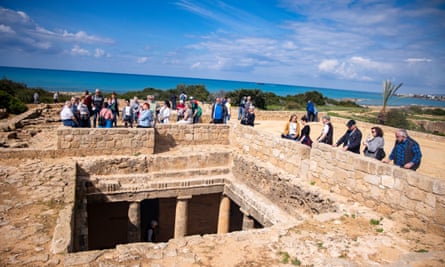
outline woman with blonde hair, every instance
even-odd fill
[[[282,138],[290,139],[294,140],[298,140],[298,139],[300,135],[300,128],[299,124],[297,120],[297,116],[296,114],[292,114],[289,119],[289,120],[286,124],[283,132],[281,135]]]

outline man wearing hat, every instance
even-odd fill
[[[361,143],[362,135],[361,131],[357,128],[355,120],[349,120],[346,125],[348,129],[344,135],[340,138],[334,146],[338,146],[343,145],[343,150],[348,151],[354,152],[355,153],[360,154],[360,147]]]

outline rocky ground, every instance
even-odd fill
[[[140,243],[121,246],[111,250],[84,252],[67,255],[50,253],[50,249],[54,230],[59,211],[63,208],[65,192],[68,181],[67,173],[71,172],[73,158],[47,158],[43,159],[8,159],[0,160],[0,266],[207,266],[381,266],[445,266],[445,237],[428,234],[410,225],[403,225],[357,204],[336,196],[332,196],[342,208],[337,212],[311,216],[303,223],[291,225],[275,225],[269,228],[219,235],[193,236],[158,244]],[[59,125],[44,124],[25,128],[21,130],[27,138],[18,139],[26,143],[28,147],[43,149],[55,147],[56,136],[53,128]],[[436,171],[443,172],[443,144],[425,145],[431,140],[418,140],[421,144],[425,157],[438,158]],[[273,134],[280,134],[283,122],[258,122],[257,127]],[[312,127],[312,137],[320,133],[315,123]]]
[[[340,212],[317,215],[298,225],[276,225],[269,228],[244,232],[238,232],[220,236],[214,235],[194,236],[159,244],[136,244],[121,246],[114,250],[83,252],[76,256],[55,255],[50,252],[51,241],[59,210],[63,207],[64,192],[67,182],[64,174],[71,171],[66,162],[72,159],[38,159],[34,160],[2,160],[0,171],[0,266],[7,266],[148,266],[296,266],[300,265],[305,266],[445,266],[445,238],[425,233],[408,225],[402,225],[354,203],[349,203],[343,199],[336,198],[341,208]]]

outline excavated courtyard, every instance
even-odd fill
[[[170,126],[158,125],[153,134],[151,153],[143,150],[119,150],[120,142],[114,142],[114,147],[106,144],[107,150],[90,145],[85,148],[64,148],[64,144],[76,145],[75,134],[101,138],[96,135],[117,134],[109,142],[127,134],[141,134],[138,130],[114,129],[119,134],[109,130],[74,131],[68,139],[51,110],[32,119],[25,119],[24,127],[5,134],[9,148],[1,148],[0,171],[0,265],[5,266],[296,266],[445,266],[444,201],[445,187],[440,175],[430,178],[421,172],[416,176],[368,161],[353,165],[361,172],[356,174],[345,166],[322,166],[319,162],[328,161],[323,153],[342,158],[348,165],[360,161],[344,152],[315,145],[312,150],[279,138],[274,129],[281,131],[284,114],[275,125],[265,114],[258,120],[255,128],[247,128],[234,123],[212,130],[213,125],[183,126]],[[89,197],[79,198],[79,186],[88,181],[110,201],[122,195],[129,202],[139,201],[137,195],[145,194],[143,198],[162,198],[166,196],[152,188],[170,189],[168,197],[195,196],[206,193],[230,195],[231,201],[261,224],[260,230],[252,227],[221,234],[211,233],[187,235],[173,238],[166,242],[154,243],[133,241],[103,250],[88,250],[78,244],[87,229],[73,225],[78,216],[76,203],[92,201],[94,189]],[[407,179],[408,185],[404,189],[419,186],[422,190],[408,194],[408,200],[399,194],[397,181],[388,184],[388,170]],[[381,175],[366,175],[362,178],[373,185],[368,189],[358,181],[350,186],[348,178],[359,179],[362,172],[369,172],[375,165]],[[407,203],[414,199],[418,206],[431,211],[430,217],[403,210],[413,208]],[[206,221],[194,220],[200,210],[188,215],[189,224],[200,226]],[[377,190],[386,190],[380,204]],[[316,137],[318,126],[314,123],[311,136]],[[443,139],[435,142],[438,150],[443,146]],[[398,198],[399,206],[385,198]],[[208,188],[218,185],[218,190]],[[374,182],[378,176],[381,182]]]

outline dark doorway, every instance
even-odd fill
[[[156,221],[159,225],[159,199],[147,199],[142,201],[141,202],[140,206],[141,214],[141,240],[145,242],[149,241],[148,240],[148,230],[152,221]],[[156,232],[155,235],[154,242],[156,242]]]
[[[129,206],[128,202],[111,202],[107,203],[100,203],[88,204],[87,208],[88,212],[88,248],[89,250],[114,248],[117,244],[123,244],[128,243],[128,210]]]
[[[241,231],[242,230],[243,220],[243,214],[240,210],[240,206],[238,206],[235,202],[231,200],[230,203],[230,223],[229,232],[237,231]]]

